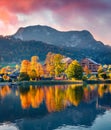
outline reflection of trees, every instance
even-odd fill
[[[98,87],[98,95],[101,97],[103,97],[104,93],[107,93],[110,89],[108,88],[111,88],[107,86],[109,85],[100,84]]]
[[[11,93],[11,90],[8,85],[1,87],[0,90],[0,97],[4,98],[6,96]]]
[[[40,107],[39,106],[43,100],[44,95],[43,90],[43,89],[39,87],[37,88],[31,86],[29,87],[23,88],[27,90],[26,91],[22,89],[22,91],[20,91],[20,97],[22,108],[24,108],[25,109],[30,107],[31,106],[34,108]]]
[[[69,87],[68,88],[66,92],[66,97],[70,103],[74,105],[74,106],[78,106],[81,100],[82,100],[83,94],[83,90],[82,86],[75,86],[73,85]]]
[[[45,87],[46,96],[45,99],[47,108],[49,112],[58,111],[62,110],[65,106],[64,97],[64,95],[65,91],[64,93],[65,89],[64,91],[61,87],[56,86],[54,87],[47,87],[49,88]]]
[[[68,105],[71,104],[77,106],[78,106],[78,105],[82,99],[83,94],[83,90],[82,86],[72,85],[68,87],[63,86],[59,86],[43,87],[35,87],[29,86],[31,87],[26,87],[20,88],[20,97],[22,108],[24,108],[25,109],[30,107],[31,105],[34,108],[36,108],[40,106],[40,105],[43,101],[44,99],[47,108],[49,112],[59,111],[63,109]]]
[[[105,93],[111,93],[111,86],[110,84],[104,85],[105,84],[101,84],[99,85],[89,85],[85,87],[79,85],[57,86],[43,87],[35,86],[37,87],[31,86],[24,86],[19,87],[19,90],[17,90],[17,96],[19,93],[22,108],[25,109],[30,107],[31,106],[34,108],[38,108],[42,103],[44,101],[46,105],[47,110],[50,112],[60,111],[70,105],[78,106],[81,101],[82,100],[86,102],[89,102],[97,98],[97,96],[101,97],[102,98]],[[6,96],[11,93],[11,88],[8,86],[4,86],[0,88],[0,97],[4,98]]]

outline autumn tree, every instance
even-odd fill
[[[3,68],[0,70],[0,74],[6,74],[7,73],[7,69],[5,68]]]
[[[46,69],[46,73],[47,71],[48,76],[54,76],[55,75],[54,68],[54,55],[56,54],[49,52],[46,57],[45,63]]]
[[[20,73],[24,73],[28,74],[30,70],[30,62],[27,60],[23,60],[21,64]]]
[[[62,64],[63,55],[59,54],[56,54],[49,52],[46,57],[45,63],[46,65],[46,70],[49,74],[49,76],[59,76],[63,71],[64,73],[65,66],[63,62]]]
[[[39,63],[38,62],[35,70],[37,75],[37,77],[39,77],[43,76],[44,72],[42,65]]]
[[[34,69],[38,66],[37,65],[39,58],[38,56],[32,56],[31,59],[31,70],[36,70]]]
[[[31,80],[35,80],[37,76],[36,71],[35,70],[31,70],[30,72],[30,76],[29,74]]]
[[[90,71],[87,65],[85,65],[84,69],[83,69],[86,75],[91,74],[91,69]]]
[[[82,79],[83,71],[82,66],[77,62],[79,61],[76,60],[72,61],[71,65],[70,63],[69,65],[67,69],[66,68],[66,73],[69,79],[73,78],[78,79]]]
[[[36,80],[34,79],[39,78],[44,75],[42,74],[44,73],[42,65],[38,62],[39,57],[37,56],[32,56],[30,66],[30,71],[29,75],[31,79]]]

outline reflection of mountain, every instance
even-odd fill
[[[80,106],[76,107],[73,107],[73,106],[69,108],[67,108],[64,110],[63,111],[54,113],[48,114],[41,118],[34,118],[33,120],[31,119],[24,119],[20,121],[17,122],[17,126],[23,130],[32,130],[36,129],[39,130],[37,129],[44,130],[52,130],[58,128],[60,126],[65,125],[63,124],[68,125],[76,126],[78,125],[91,126],[94,121],[99,114],[103,114],[104,111],[96,110],[95,106],[96,104],[95,102],[90,104],[86,104],[82,103]],[[22,124],[22,129],[21,127]]]
[[[16,97],[15,93],[15,89],[8,88],[7,85],[0,89],[0,93],[2,90],[5,94],[5,96],[1,98],[0,107],[0,122],[8,121],[12,122],[16,122],[17,126],[22,130],[26,129],[27,130],[32,130],[36,129],[47,130],[45,129],[51,130],[59,127],[65,124],[68,125],[72,125],[76,126],[78,125],[91,126],[94,121],[98,115],[103,114],[104,114],[105,110],[106,109],[98,109],[96,100],[98,96],[98,101],[99,105],[104,106],[111,106],[111,103],[107,101],[111,98],[110,92],[111,85],[107,86],[102,85],[96,86],[81,87],[81,86],[70,85],[68,86],[61,86],[41,87],[31,87],[33,86],[27,87],[22,88],[21,86]],[[6,90],[11,90],[9,94],[9,91]]]
[[[109,93],[105,93],[103,96],[103,98],[98,98],[97,107],[98,108],[103,109],[107,109],[105,110],[111,109],[111,94]]]

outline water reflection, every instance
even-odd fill
[[[52,130],[64,125],[79,126],[83,125],[88,127],[93,125],[94,121],[98,116],[99,115],[104,115],[107,110],[110,110],[111,106],[111,84],[103,85],[105,84],[101,84],[99,85],[90,85],[86,86],[76,85],[69,85],[45,86],[15,86],[17,87],[11,86],[4,86],[0,87],[0,121],[1,123],[9,121],[13,123],[16,123],[17,127],[21,130],[38,130],[36,129],[45,130]]]
[[[36,87],[31,86],[27,87],[20,87],[19,89],[20,95],[21,105],[23,109],[29,108],[31,106],[33,108],[38,108],[42,103],[44,101],[47,108],[48,112],[52,112],[59,111],[65,108],[70,105],[78,106],[83,97],[83,87],[79,85],[69,85],[71,86],[66,87],[68,86],[59,86],[39,87],[36,86]]]
[[[3,124],[1,125],[0,126],[0,130],[20,130],[13,124]]]
[[[11,91],[11,90],[9,86],[4,86],[0,88],[0,97],[3,98],[12,92]]]

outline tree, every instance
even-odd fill
[[[30,62],[27,60],[23,60],[21,63],[20,73],[24,73],[28,74],[30,70]]]
[[[54,76],[55,75],[54,68],[54,55],[56,54],[49,52],[46,57],[45,62],[46,67],[46,71],[49,77],[50,76]]]
[[[79,61],[74,60],[74,62],[73,60],[71,64],[69,64],[69,65],[67,69],[66,68],[66,73],[69,79],[73,78],[78,79],[82,79],[83,71],[82,66],[77,62]]]
[[[35,70],[31,70],[29,76],[31,80],[35,80],[37,78],[37,74]]]
[[[102,65],[100,65],[97,71],[98,71],[98,75],[99,74],[104,72]]]
[[[37,56],[32,56],[31,59],[31,70],[35,70],[35,69],[37,66],[38,61],[39,57]]]
[[[16,63],[15,69],[18,70],[20,69],[20,66],[17,64]]]
[[[104,70],[101,64],[98,69],[98,77],[105,79],[107,79],[108,78],[105,71]]]
[[[29,75],[27,73],[23,72],[21,72],[19,76],[19,80],[22,81],[29,81],[30,79]]]
[[[84,71],[86,75],[91,74],[91,69],[90,71],[87,65],[85,65],[84,70]]]
[[[63,56],[60,54],[55,54],[54,57],[54,66],[55,76],[59,76],[62,72],[64,72],[65,69],[65,65],[66,64],[62,63]]]
[[[0,74],[6,74],[7,73],[7,69],[5,68],[3,68],[0,70]]]
[[[46,57],[45,63],[46,65],[46,71],[48,72],[49,76],[59,76],[63,71],[64,73],[65,67],[65,66],[63,62],[62,63],[63,55],[59,54],[56,54],[49,52]]]
[[[37,63],[37,65],[35,69],[37,76],[38,77],[44,76],[43,75],[44,73],[42,65],[39,63]]]

